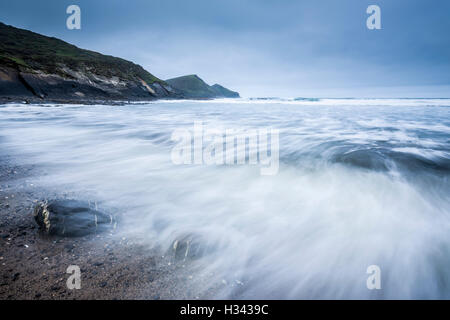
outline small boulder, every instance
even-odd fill
[[[90,203],[76,200],[54,200],[39,202],[34,209],[34,218],[39,226],[46,234],[68,237],[77,237],[100,232],[115,227],[116,223],[114,216],[109,214],[104,213],[90,207]]]

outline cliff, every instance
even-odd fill
[[[183,98],[181,94],[164,81],[156,77],[138,65],[126,60],[82,49],[58,39],[41,35],[33,32],[6,25],[0,22],[0,97],[4,100],[15,100],[19,99],[34,100],[88,101],[97,100],[149,100],[161,98]]]

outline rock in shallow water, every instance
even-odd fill
[[[78,237],[98,232],[102,232],[106,230],[114,227],[116,222],[113,216],[91,208],[89,203],[76,200],[52,200],[38,203],[34,209],[34,216],[35,220],[40,227],[46,234],[70,237]]]

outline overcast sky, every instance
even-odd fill
[[[82,1],[49,0],[45,1],[1,0],[0,5],[0,21],[14,26],[57,37],[81,47],[124,58],[139,64],[155,75],[163,79],[189,74],[197,74],[210,84],[218,83],[240,92],[242,96],[321,97],[397,96],[424,97],[433,96],[450,97],[450,0],[296,0],[128,0],[90,0]],[[67,30],[66,25],[66,9],[71,3],[81,6],[82,30]],[[381,30],[368,30],[366,26],[366,9],[371,3],[381,7]]]

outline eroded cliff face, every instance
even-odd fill
[[[65,67],[64,69],[70,76],[65,77],[60,74],[50,74],[46,73],[41,70],[23,70],[9,66],[0,65],[0,96],[7,97],[11,99],[30,99],[35,98],[43,100],[144,100],[150,100],[160,98],[176,98],[181,96],[173,88],[168,85],[155,82],[151,84],[139,78],[135,80],[125,80],[115,76],[109,78],[88,71],[78,70],[72,70]]]

